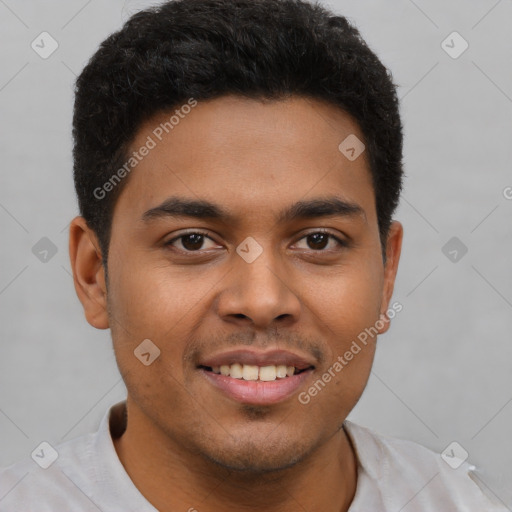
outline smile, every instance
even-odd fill
[[[279,365],[258,366],[246,364],[234,363],[235,364],[210,367],[205,367],[206,370],[211,371],[216,374],[219,374],[236,379],[241,379],[247,381],[261,381],[268,382],[291,377],[296,374],[300,373],[306,369],[300,370],[293,366]]]
[[[306,357],[291,353],[287,351],[272,351],[263,353],[245,350],[238,350],[213,356],[200,362],[197,368],[208,383],[225,396],[232,400],[245,404],[262,405],[269,405],[284,401],[294,395],[314,371],[313,361]]]
[[[211,384],[224,395],[231,399],[245,404],[260,405],[269,405],[284,401],[297,393],[299,389],[307,378],[312,374],[313,368],[301,371],[300,373],[289,376],[268,381],[260,380],[246,380],[242,378],[235,378],[201,368],[201,373],[207,380]]]

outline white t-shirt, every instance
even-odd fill
[[[157,512],[133,484],[118,457],[112,439],[124,430],[125,401],[108,409],[102,420],[98,431],[66,442],[54,448],[47,444],[40,445],[26,460],[0,470],[0,512],[80,512],[89,511],[112,512]],[[369,429],[346,421],[345,426],[355,448],[358,460],[358,477],[356,494],[348,512],[506,512],[505,506],[490,501],[471,477],[471,467],[466,463],[453,470],[439,455],[416,443],[381,436]]]

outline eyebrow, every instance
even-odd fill
[[[171,217],[173,218],[188,217],[223,221],[227,223],[234,222],[235,216],[217,204],[204,200],[195,200],[174,196],[168,198],[159,205],[146,211],[142,217],[142,222],[150,222],[155,219]],[[360,216],[367,220],[365,210],[356,203],[335,197],[327,197],[300,201],[281,211],[276,220],[280,223],[285,223],[300,219],[310,219],[330,216],[353,217]]]

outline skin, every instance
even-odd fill
[[[159,511],[196,510],[200,512],[239,511],[347,511],[357,486],[357,460],[342,423],[360,398],[370,374],[377,340],[376,336],[305,406],[296,397],[323,375],[364,329],[374,325],[389,308],[401,249],[402,225],[393,221],[386,242],[386,264],[383,260],[373,190],[366,153],[351,162],[337,149],[350,133],[364,139],[356,122],[346,113],[322,101],[298,97],[271,103],[228,96],[199,103],[130,173],[115,206],[108,260],[108,290],[97,238],[80,216],[73,219],[70,230],[70,253],[75,286],[89,323],[99,329],[110,328],[118,366],[127,387],[128,428],[114,443],[120,459],[137,488]],[[305,354],[315,362],[315,369],[295,395],[272,406],[251,406],[232,400],[211,385],[196,367],[200,358],[236,347],[262,349],[283,348]],[[148,223],[140,219],[146,211],[157,206],[170,196],[208,200],[228,210],[234,217],[229,221],[183,217],[158,218]],[[364,213],[279,221],[278,213],[298,201],[335,196],[360,206]],[[134,356],[134,349],[148,337],[161,350],[160,356],[147,367]],[[141,126],[131,149],[142,146],[154,129],[173,113],[161,112]],[[241,258],[235,249],[249,236],[256,240],[264,251],[252,264]],[[182,238],[165,245],[186,231],[208,232],[203,244]],[[324,230],[348,243],[344,248],[327,236],[319,241],[306,236]],[[386,321],[379,334],[389,329]]]

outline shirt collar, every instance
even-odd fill
[[[382,446],[378,441],[374,433],[369,429],[346,420],[343,425],[345,431],[349,437],[355,452],[358,464],[372,479],[377,480],[383,476],[383,471],[385,463],[384,450]]]

